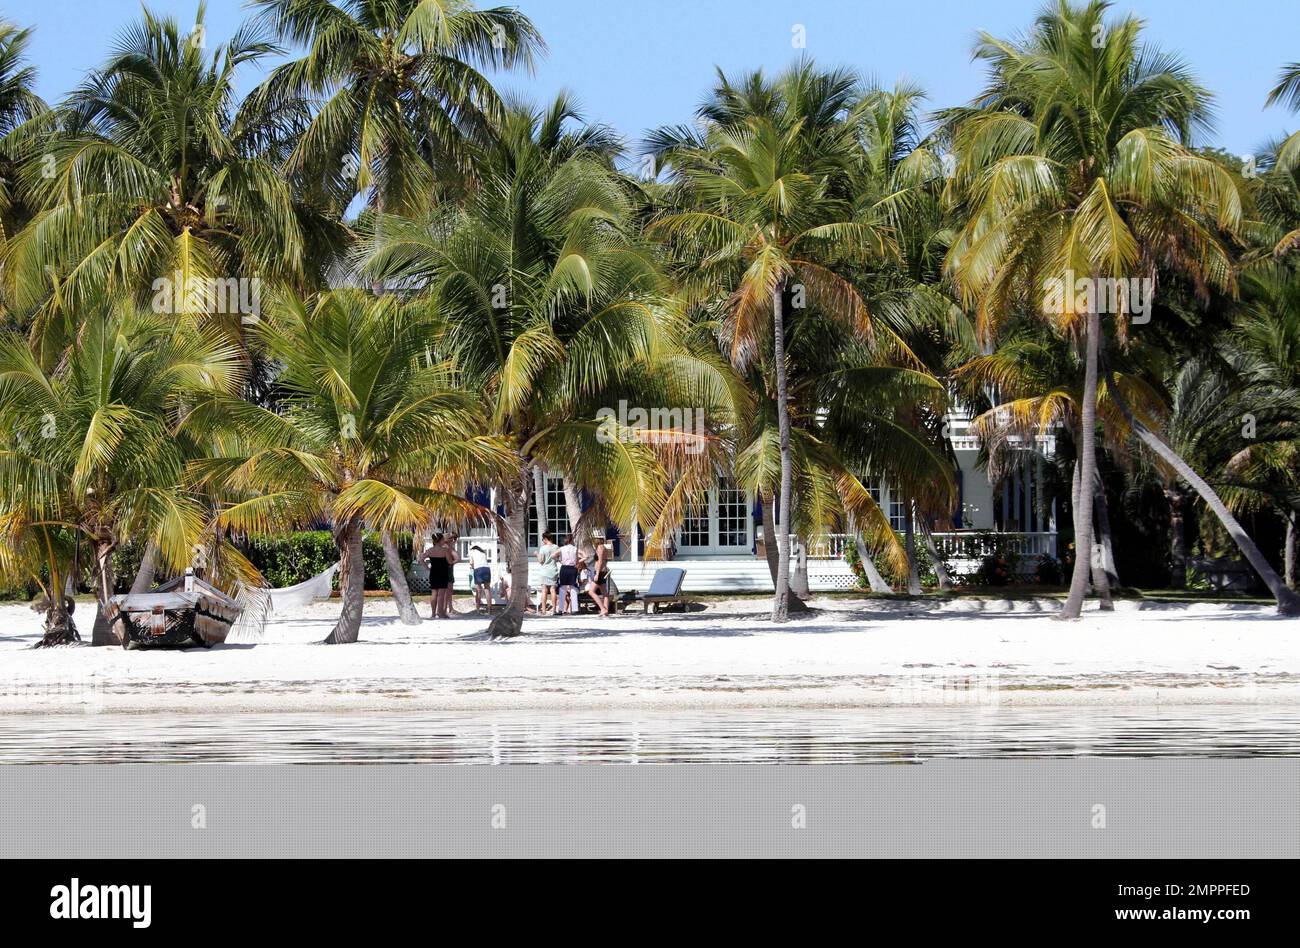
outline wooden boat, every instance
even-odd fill
[[[211,646],[225,641],[232,626],[242,614],[243,606],[225,593],[187,571],[186,575],[166,582],[150,593],[113,596],[107,617],[124,648]]]

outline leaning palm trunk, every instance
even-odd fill
[[[109,540],[101,538],[95,541],[95,571],[97,612],[92,631],[92,646],[119,646],[123,644],[118,632],[108,621],[107,610],[114,594],[114,577],[112,565],[112,553],[115,545]]]
[[[358,640],[364,604],[364,588],[365,582],[363,552],[363,533],[360,523],[353,518],[340,526],[336,536],[336,541],[340,554],[340,590],[342,609],[338,622],[323,644],[351,644]]]
[[[776,528],[778,556],[772,617],[773,622],[786,622],[789,616],[790,534],[792,496],[792,467],[791,438],[785,346],[783,294],[785,289],[785,279],[778,281],[773,293],[775,367],[777,395],[777,408],[781,470],[781,479]]]
[[[506,523],[498,544],[506,550],[511,581],[508,607],[492,619],[488,628],[489,638],[512,638],[520,635],[528,602],[527,518],[531,492],[532,478],[526,466],[521,468],[517,483],[506,489]]]
[[[923,519],[920,525],[921,535],[932,562],[940,590],[946,592],[953,590],[953,583],[935,542],[928,522]]]
[[[1102,326],[1095,305],[1091,305],[1087,316],[1085,378],[1080,415],[1079,438],[1080,444],[1079,485],[1092,484],[1096,467],[1096,429],[1099,349]],[[1060,618],[1072,620],[1080,618],[1084,599],[1088,589],[1093,562],[1093,504],[1082,500],[1082,490],[1078,490],[1075,508],[1075,560],[1069,594]]]
[[[1277,604],[1279,615],[1300,616],[1300,595],[1287,587],[1253,541],[1213,489],[1171,448],[1133,415],[1129,405],[1108,373],[1108,392],[1137,437],[1154,453],[1164,461],[1188,484],[1193,488],[1231,536],[1241,552],[1268,587]]]
[[[904,530],[907,565],[907,587],[909,596],[919,596],[923,594],[923,589],[920,578],[917,555],[914,519],[915,515],[915,508],[913,503],[909,498],[905,506],[907,514]]]
[[[157,545],[153,540],[149,540],[143,553],[140,564],[130,590],[131,595],[147,593],[152,588],[156,574],[158,551]]]
[[[385,530],[381,532],[381,540],[391,592],[398,608],[401,622],[408,625],[420,625],[421,619],[414,603],[396,544],[389,531]]]
[[[893,593],[892,587],[887,583],[875,564],[871,553],[857,528],[856,520],[850,515],[848,526],[854,541],[859,560],[867,577],[870,588],[874,593]]]

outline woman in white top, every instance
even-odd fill
[[[471,574],[474,592],[476,611],[481,611],[486,607],[490,612],[492,602],[491,589],[490,591],[492,573],[487,552],[480,545],[474,544],[470,549],[468,558],[471,569]]]
[[[558,612],[574,614],[578,613],[578,570],[579,554],[573,537],[569,536],[557,554],[560,566],[558,575],[559,597]],[[572,607],[566,610],[566,601],[571,601]]]

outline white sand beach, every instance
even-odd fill
[[[11,712],[137,711],[142,712],[668,708],[815,708],[952,705],[1078,705],[1300,704],[1300,625],[1258,605],[1118,603],[1115,614],[1088,613],[1077,624],[1054,621],[1057,600],[874,601],[833,598],[814,600],[815,613],[779,629],[768,622],[766,598],[711,602],[703,612],[531,619],[522,638],[488,642],[484,616],[402,626],[389,599],[369,600],[359,644],[320,646],[338,614],[338,601],[318,603],[271,619],[257,641],[232,641],[210,650],[144,651],[82,647],[34,651],[41,619],[23,604],[0,606],[0,710]]]

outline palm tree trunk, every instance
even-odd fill
[[[1170,510],[1170,550],[1171,568],[1170,587],[1176,589],[1186,588],[1187,556],[1186,531],[1186,493],[1180,488],[1175,487],[1164,491]]]
[[[908,574],[907,579],[908,595],[913,596],[919,596],[923,594],[923,590],[919,574],[916,546],[916,541],[914,520],[915,508],[912,501],[909,497],[905,502],[906,518],[904,529],[905,547]]]
[[[542,466],[534,464],[532,468],[534,502],[537,515],[539,545],[541,536],[549,530],[547,503],[546,476]],[[566,496],[566,507],[568,502]]]
[[[1300,554],[1300,529],[1297,529],[1297,511],[1290,511],[1287,520],[1286,526],[1284,560],[1285,580],[1288,587],[1294,591],[1297,591],[1297,559]]]
[[[1102,508],[1098,504],[1098,494],[1101,489],[1099,471],[1095,471],[1094,488],[1089,502],[1093,504],[1095,542],[1092,547],[1090,566],[1091,589],[1099,598],[1101,611],[1114,611],[1110,585],[1110,575],[1105,566],[1106,551],[1105,542],[1102,538],[1103,531],[1099,517]],[[1072,482],[1072,501],[1075,514],[1075,526],[1077,532],[1077,513],[1079,505],[1083,501],[1081,482],[1081,461],[1075,460]]]
[[[773,292],[775,367],[777,395],[777,408],[781,469],[778,520],[776,524],[778,557],[772,617],[773,622],[786,622],[789,616],[790,531],[792,498],[792,467],[791,438],[785,345],[784,302],[785,279],[779,280]]]
[[[522,465],[517,483],[506,489],[506,531],[499,542],[506,548],[511,579],[508,607],[493,618],[488,628],[490,638],[512,638],[521,634],[528,601],[527,519],[533,479],[526,465]]]
[[[350,644],[358,641],[364,603],[364,588],[363,533],[360,523],[353,518],[342,525],[337,534],[336,541],[340,555],[340,590],[342,609],[338,622],[323,644]]]
[[[123,643],[118,632],[109,622],[107,616],[107,609],[114,594],[114,579],[112,563],[112,554],[115,544],[109,539],[97,538],[95,544],[95,589],[97,605],[97,612],[92,631],[92,646],[121,646]]]
[[[923,541],[932,561],[940,591],[947,592],[953,590],[953,583],[935,542],[928,522],[923,518],[920,524]]]
[[[1181,457],[1137,419],[1133,415],[1124,396],[1108,376],[1108,389],[1110,396],[1140,440],[1154,453],[1167,463],[1179,476],[1194,489],[1231,536],[1241,552],[1268,587],[1275,599],[1279,614],[1300,617],[1300,596],[1286,586],[1253,541],[1216,493]]]
[[[870,552],[860,534],[854,531],[854,539],[857,552],[872,591],[876,593],[892,593],[893,589],[885,580],[875,564]]]
[[[156,574],[158,551],[157,544],[151,539],[147,544],[142,556],[140,564],[130,590],[131,595],[147,593],[152,588]]]
[[[774,495],[760,492],[760,500],[762,507],[763,522],[762,527],[765,556],[768,566],[772,583],[775,589],[778,570],[778,553],[774,520]]]
[[[37,644],[36,648],[46,648],[73,644],[81,641],[68,607],[68,600],[65,596],[57,594],[46,598],[44,633],[41,641]]]
[[[1113,549],[1111,543],[1108,510],[1104,487],[1099,470],[1096,469],[1093,484],[1093,493],[1095,532],[1098,541],[1095,545],[1098,553],[1093,566],[1093,584],[1099,596],[1102,611],[1114,611],[1112,592],[1114,586],[1119,584],[1114,570]]]
[[[1098,476],[1095,482],[1096,494],[1094,515],[1096,519],[1096,527],[1104,558],[1103,564],[1109,585],[1112,590],[1121,585],[1117,570],[1109,513],[1108,502],[1103,482],[1098,471]]]
[[[580,533],[579,524],[583,512],[581,500],[581,492],[576,486],[572,477],[564,476],[563,483],[566,511],[569,519],[570,531],[575,539],[575,544],[585,557],[592,548],[589,536],[585,537]]]
[[[381,532],[381,540],[391,592],[398,607],[400,620],[403,624],[418,625],[422,621],[414,604],[405,573],[403,569],[399,552],[390,532],[386,530]]]
[[[1096,305],[1091,305],[1087,316],[1085,374],[1085,380],[1080,411],[1079,439],[1080,447],[1079,481],[1081,486],[1092,484],[1096,467],[1096,428],[1099,350],[1102,328]],[[1069,594],[1060,618],[1070,620],[1079,619],[1089,583],[1093,560],[1093,503],[1083,502],[1083,490],[1079,489],[1075,515],[1075,560]]]

